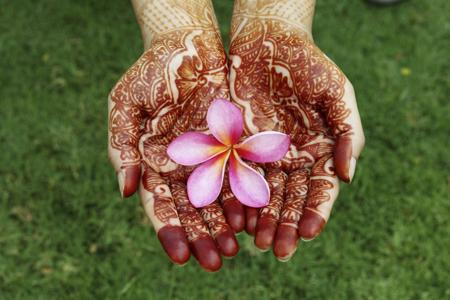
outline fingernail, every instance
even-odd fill
[[[125,169],[122,169],[122,170],[118,172],[117,176],[119,187],[121,197],[124,198],[124,191],[125,179],[126,175],[125,173]]]
[[[356,159],[353,157],[351,157],[349,168],[349,174],[350,184],[352,181],[355,173],[356,165]]]
[[[272,220],[274,219],[268,218],[263,217],[258,220],[256,227],[255,242],[256,247],[257,247],[262,250],[268,250],[272,246],[274,238],[276,233],[277,227],[276,221]]]
[[[138,188],[139,184],[141,170],[140,165],[128,166],[130,167],[123,168],[117,173],[117,177],[120,191],[122,198],[128,197],[134,194]]]
[[[256,209],[247,207],[245,210],[246,214],[246,224],[245,229],[248,234],[253,235],[255,234],[256,226],[258,218],[258,212],[260,212]]]
[[[170,259],[175,263],[181,265],[185,264],[190,258],[190,253],[188,241],[187,241],[184,229],[180,226],[172,226],[168,225],[161,228],[158,232],[158,238],[165,251]]]
[[[221,233],[216,236],[216,241],[222,254],[226,257],[231,257],[235,256],[238,252],[239,250],[239,246],[237,241],[232,230],[230,229],[229,229]]]
[[[243,205],[238,201],[234,199],[232,199],[225,202],[224,202],[223,206],[224,214],[228,223],[235,232],[240,232],[244,229],[245,225],[245,213]]]
[[[305,240],[311,240],[318,236],[323,229],[326,223],[325,219],[317,213],[309,209],[305,209],[304,213],[300,220],[299,225],[299,235]]]
[[[193,254],[196,258],[200,265],[203,269],[210,272],[214,272],[220,269],[222,265],[222,261],[218,250],[211,236],[207,236],[205,237],[201,237],[192,242],[191,243],[191,249]]]
[[[334,160],[336,168],[336,172],[339,178],[345,182],[349,183],[351,179],[350,178],[350,161],[352,157],[352,140],[346,136],[342,136],[337,139],[334,151]]]
[[[282,261],[286,261],[295,253],[299,239],[298,229],[294,227],[284,224],[280,224],[277,230],[274,245],[274,253],[277,258]]]

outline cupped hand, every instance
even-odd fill
[[[212,8],[204,5],[196,7],[178,7],[174,4],[170,9],[175,10],[172,14],[181,13],[180,22],[198,17],[204,17],[197,25],[188,24],[166,32],[153,34],[150,41],[146,43],[148,48],[135,64],[125,73],[110,93],[109,102],[109,151],[110,159],[117,173],[120,189],[123,197],[128,197],[138,190],[145,211],[152,222],[163,247],[172,261],[178,264],[183,264],[188,261],[191,253],[195,256],[201,266],[208,271],[215,271],[221,267],[221,255],[234,256],[238,250],[238,245],[234,236],[234,231],[241,231],[244,225],[243,207],[229,196],[229,190],[217,201],[200,209],[194,208],[188,200],[186,193],[186,181],[191,169],[175,164],[166,154],[168,144],[178,136],[187,131],[205,131],[207,128],[205,119],[208,106],[216,98],[229,98],[226,58],[218,30],[213,17],[210,13]],[[226,222],[223,206],[232,226]],[[141,20],[147,20],[144,9]],[[153,6],[151,13],[155,13]]]
[[[254,1],[252,5],[247,5],[250,1],[236,1],[233,19],[230,50],[230,87],[233,100],[243,110],[246,120],[246,133],[251,134],[266,130],[275,130],[289,134],[292,146],[284,159],[278,163],[266,164],[263,168],[271,189],[271,199],[268,206],[259,210],[247,208],[247,231],[255,235],[255,245],[264,251],[272,247],[276,257],[281,260],[288,260],[296,250],[299,239],[309,240],[315,238],[322,230],[328,219],[339,190],[339,179],[348,182],[352,180],[357,160],[364,145],[364,136],[352,85],[342,72],[314,43],[308,30],[308,24],[301,23],[308,13],[288,1]],[[290,18],[292,14],[299,15],[298,19]]]

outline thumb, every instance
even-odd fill
[[[142,118],[140,109],[131,101],[128,98],[129,93],[124,93],[125,85],[118,83],[111,93],[108,100],[109,116],[108,121],[109,125],[108,136],[108,151],[110,160],[116,172],[120,190],[122,197],[128,197],[134,194],[138,188],[141,171],[140,162],[140,154],[137,146],[141,133],[140,127]]]
[[[352,181],[355,171],[357,161],[361,152],[364,147],[365,141],[362,125],[357,105],[354,89],[349,80],[346,77],[342,95],[335,94],[335,98],[328,102],[325,108],[327,115],[327,121],[336,138],[336,143],[334,147],[334,160],[336,169],[336,173],[340,179],[348,183]]]

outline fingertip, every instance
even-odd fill
[[[232,230],[230,229],[229,229],[221,233],[216,236],[216,241],[222,254],[227,257],[231,257],[235,256],[238,252],[239,250],[239,246],[234,234]]]
[[[191,247],[192,253],[196,258],[200,265],[203,269],[209,272],[214,272],[220,269],[222,265],[222,261],[218,250],[211,236],[203,236],[194,241],[191,242]]]
[[[299,235],[305,240],[311,240],[318,236],[321,232],[326,224],[326,220],[321,216],[317,213],[309,209],[305,209],[305,211],[299,223]]]
[[[277,227],[277,222],[270,218],[261,217],[257,222],[256,228],[255,239],[255,246],[262,250],[267,250],[272,246],[274,238],[276,233]]]
[[[286,261],[290,259],[297,249],[297,245],[299,240],[299,236],[297,228],[284,224],[280,224],[278,227],[274,244],[274,254],[278,259],[282,261]]]
[[[352,155],[352,142],[351,137],[347,136],[339,136],[337,139],[336,144],[334,148],[334,160],[336,169],[336,173],[338,177],[346,183],[350,183],[354,172],[350,170],[351,165]],[[356,164],[356,160],[354,160],[353,166],[357,165]]]
[[[134,194],[137,190],[139,185],[139,181],[141,173],[141,169],[140,165],[129,166],[124,168],[119,171],[117,175],[120,191],[123,198],[127,198]]]
[[[236,232],[241,232],[245,227],[245,213],[243,205],[237,200],[235,199],[231,199],[229,200],[224,202],[222,206],[223,206],[224,215],[225,215],[227,221],[231,228]]]
[[[258,209],[250,207],[245,207],[246,221],[245,229],[248,234],[253,235],[255,234],[258,216]]]
[[[182,265],[188,261],[190,257],[189,245],[183,228],[179,226],[172,226],[168,225],[161,228],[158,232],[158,238],[168,256],[174,263]]]

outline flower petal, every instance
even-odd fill
[[[242,134],[243,130],[243,119],[242,114],[238,107],[234,105],[229,101],[224,99],[215,99],[211,104],[208,110],[207,115],[207,122],[210,130],[214,137],[221,142],[226,145],[232,145],[236,143],[239,139]]]
[[[266,206],[269,202],[270,194],[269,185],[262,175],[243,162],[236,152],[234,151],[230,158],[229,173],[230,186],[233,193],[239,201],[245,205],[252,207],[261,207]]]
[[[195,169],[190,176],[187,183],[188,198],[194,207],[203,207],[215,201],[219,195],[222,188],[226,163],[230,155],[230,151],[227,151],[205,162]]]
[[[201,163],[227,150],[227,147],[222,144],[212,136],[197,132],[188,132],[179,136],[170,143],[167,149],[168,156],[174,161],[179,164],[189,166]]]
[[[290,140],[289,136],[283,133],[274,131],[266,131],[254,135],[248,138],[234,148],[242,158],[255,162],[262,163],[274,162],[283,158],[286,154],[289,148],[290,144]]]

